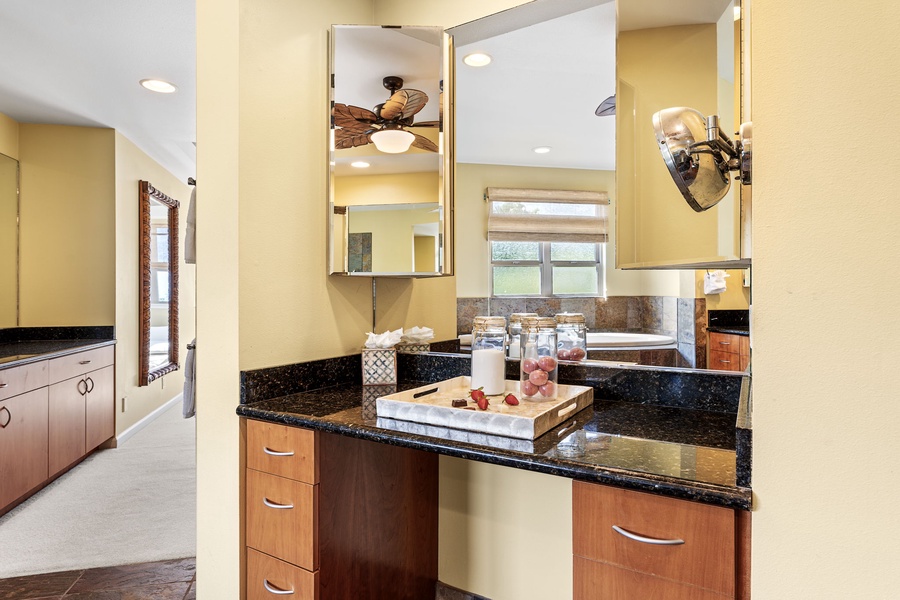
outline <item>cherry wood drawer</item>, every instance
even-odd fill
[[[710,335],[710,351],[714,350],[749,355],[749,336],[711,332]]]
[[[256,470],[311,484],[319,483],[318,462],[316,458],[317,437],[314,431],[300,428],[251,420],[247,421],[247,440],[246,453],[247,467]]]
[[[110,345],[49,360],[49,375],[50,383],[56,383],[114,364],[115,349],[114,345]]]
[[[48,361],[45,360],[16,367],[0,370],[0,401],[38,388],[47,386],[49,382],[48,375]]]
[[[731,597],[718,594],[708,590],[635,571],[625,569],[575,556],[574,561],[574,600],[724,600]]]
[[[704,588],[732,598],[735,591],[735,519],[734,510],[578,481],[573,483],[574,555]],[[646,540],[683,540],[680,544],[666,545],[650,543]],[[630,534],[646,539],[640,542],[624,535]],[[621,529],[625,534],[615,531],[614,526]]]
[[[747,359],[736,353],[725,352],[710,350],[709,357],[709,368],[716,370],[739,371],[743,370],[742,365]]]
[[[319,594],[318,571],[311,572],[254,550],[248,547],[247,552],[247,600],[271,600],[280,596],[298,600],[318,600]]]
[[[319,487],[247,468],[246,473],[246,545],[260,551],[311,571],[318,569],[318,488]]]

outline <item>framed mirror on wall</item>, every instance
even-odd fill
[[[178,266],[179,262],[178,225],[179,201],[166,195],[146,181],[139,181],[140,247],[140,283],[139,344],[140,368],[139,383],[143,387],[161,376],[178,369]]]
[[[644,0],[640,2],[617,2],[617,105],[616,109],[617,211],[617,268],[744,268],[749,266],[749,187],[733,182],[722,201],[701,213],[690,207],[675,184],[661,155],[652,120],[654,113],[670,107],[689,107],[707,116],[718,115],[721,131],[733,139],[741,122],[749,120],[747,75],[744,71],[742,38],[749,38],[746,0],[714,0],[699,0],[695,2],[672,2],[665,0]]]
[[[18,161],[0,153],[0,329],[16,327],[18,323],[18,167]]]
[[[449,58],[452,53],[449,40],[440,27],[403,27],[336,25],[331,28],[330,45],[329,159],[328,176],[328,273],[355,276],[428,277],[452,274],[452,138],[450,100],[452,95]]]

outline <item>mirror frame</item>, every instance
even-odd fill
[[[139,345],[140,365],[139,386],[146,386],[156,379],[168,373],[179,369],[178,358],[178,284],[179,248],[178,209],[180,205],[179,201],[168,196],[152,186],[149,182],[141,180],[139,184],[140,242],[140,278]],[[151,299],[151,220],[150,215],[151,199],[163,204],[168,210],[169,246],[169,351],[168,361],[151,370],[150,365]]]
[[[326,193],[327,197],[326,268],[327,274],[354,277],[429,278],[453,276],[455,260],[454,245],[454,182],[455,158],[454,147],[455,139],[453,106],[454,90],[454,50],[452,37],[442,26],[407,26],[412,29],[430,27],[441,32],[441,61],[443,93],[441,102],[442,126],[439,133],[442,137],[438,188],[436,192],[436,200],[441,209],[439,236],[439,270],[424,272],[353,272],[349,270],[346,255],[342,264],[336,264],[334,257],[335,243],[347,247],[347,223],[343,227],[342,239],[336,239],[334,219],[336,214],[344,214],[345,206],[335,205],[333,159],[334,149],[329,143],[328,154]],[[334,127],[332,114],[334,101],[335,59],[335,27],[368,27],[374,29],[402,29],[402,26],[362,25],[333,25],[328,31],[328,90],[327,139],[332,140]]]

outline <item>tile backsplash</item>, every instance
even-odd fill
[[[613,296],[605,298],[584,297],[578,298],[558,298],[510,297],[496,298],[482,297],[457,299],[457,333],[471,333],[473,317],[480,315],[495,315],[508,317],[513,312],[534,312],[542,316],[552,316],[560,312],[577,312],[585,315],[586,325],[590,331],[651,333],[669,335],[677,340],[678,350],[675,366],[698,368],[706,368],[706,300],[702,298],[684,298],[664,296]]]

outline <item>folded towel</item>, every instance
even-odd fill
[[[184,249],[185,264],[196,264],[196,185],[192,188],[186,223],[186,231]]]
[[[189,418],[195,416],[196,409],[195,406],[195,394],[196,390],[195,379],[195,358],[196,338],[188,346],[188,350],[185,362],[185,374],[183,396],[183,418]]]

